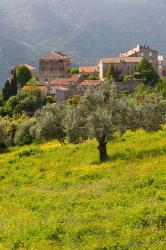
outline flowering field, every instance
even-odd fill
[[[154,250],[165,249],[166,241],[166,129],[155,133],[146,134],[142,130],[135,133],[129,132],[123,137],[108,145],[110,158],[108,162],[99,165],[97,161],[98,154],[95,141],[90,141],[81,145],[71,145],[61,146],[55,141],[38,146],[34,145],[11,149],[10,152],[0,155],[0,249],[26,249],[41,250],[54,249],[103,250],[150,249]]]

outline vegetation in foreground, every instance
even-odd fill
[[[0,155],[0,249],[73,249],[101,250],[124,249],[165,249],[166,241],[165,233],[166,227],[166,176],[165,172],[166,162],[166,130],[146,134],[141,129],[135,133],[129,131],[122,137],[108,144],[109,161],[99,165],[96,161],[97,155],[97,149],[94,141],[89,141],[80,145],[69,145],[61,146],[55,141],[38,146],[13,147],[10,152]]]

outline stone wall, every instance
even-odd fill
[[[39,80],[42,82],[49,82],[54,79],[57,78],[65,78],[69,77],[70,70],[71,66],[70,59],[66,59],[67,58],[63,59],[40,59],[39,64]]]

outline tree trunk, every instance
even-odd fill
[[[108,159],[107,150],[107,143],[105,142],[99,142],[98,148],[99,152],[99,157],[100,163],[104,162]]]

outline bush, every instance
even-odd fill
[[[72,74],[70,75],[79,74],[79,68],[75,67],[73,67],[70,72]]]
[[[89,74],[88,76],[87,74],[87,79],[90,80],[99,80],[99,77],[97,75],[93,74]]]
[[[52,139],[56,139],[62,144],[64,144],[65,136],[64,128],[62,123],[63,119],[63,108],[62,106],[58,106],[54,104],[49,104],[41,110],[36,112],[35,116],[36,120],[36,122],[35,126],[33,126],[31,130],[31,134],[33,134],[33,136],[38,144],[42,139],[47,140]]]
[[[36,123],[35,119],[31,118],[32,119],[27,120],[23,123],[21,124],[16,133],[14,140],[15,144],[21,146],[32,143],[33,141],[33,137],[31,133],[31,129],[34,125]]]
[[[56,103],[56,98],[53,96],[46,96],[44,99],[44,105],[49,104]]]
[[[132,75],[125,75],[123,81],[126,82],[127,82],[132,79]]]

